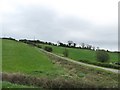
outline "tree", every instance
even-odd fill
[[[92,47],[94,51],[95,49],[94,45],[93,47]]]
[[[83,43],[81,44],[82,48],[85,48],[85,44]]]
[[[86,48],[91,50],[92,46],[92,45],[87,44],[86,47]]]
[[[68,41],[68,45],[71,46],[73,43],[73,41]]]
[[[99,62],[105,62],[109,61],[109,57],[110,58],[107,52],[102,50],[103,51],[99,50],[97,51],[96,52],[96,57]]]
[[[76,47],[76,43],[73,43],[73,46]]]
[[[99,50],[99,48],[98,46],[96,50]]]
[[[69,54],[67,49],[65,48],[63,52],[63,55],[66,57],[68,57],[68,53]]]
[[[59,41],[57,41],[57,43],[59,46],[61,42]]]
[[[52,52],[53,51],[52,48],[53,47],[45,46],[44,49],[45,50],[49,52]]]

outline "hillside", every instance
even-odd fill
[[[51,58],[47,55],[39,50],[39,48],[20,42],[17,41],[4,39],[3,41],[2,39],[2,60],[3,80],[3,86],[7,88],[7,84],[10,87],[31,87],[53,88],[68,88],[66,87],[75,88],[82,88],[89,87],[87,88],[93,87],[95,88],[104,87],[102,88],[109,87],[111,88],[118,87],[118,75],[113,73],[101,70],[94,68],[86,67],[81,65],[77,65],[66,61],[64,60],[60,60],[56,58],[55,57]]]
[[[2,71],[5,72],[16,72],[29,74],[36,75],[42,74],[45,75],[53,73],[57,76],[57,74],[62,73],[64,73],[64,70],[60,67],[56,65],[53,65],[53,64],[49,58],[43,53],[41,52],[37,52],[39,51],[35,49],[35,48],[23,43],[18,42],[10,40],[3,40],[2,43]],[[38,72],[44,72],[42,73],[36,73]]]
[[[53,51],[51,52],[61,56],[64,56],[63,53],[65,50],[66,48],[68,51],[68,58],[70,58],[77,61],[88,63],[98,65],[100,64],[100,66],[111,68],[118,68],[119,66],[114,63],[118,62],[118,53],[111,52],[107,52],[110,58],[109,62],[103,63],[98,62],[96,59],[96,51],[83,49],[70,48],[60,47],[62,46],[57,46],[42,44],[36,44],[38,45],[42,48],[44,49],[45,45],[46,46],[52,47]]]
[[[88,60],[92,62],[96,62],[96,53],[95,55],[96,52],[91,50],[79,49],[71,48],[67,48],[69,52],[69,56],[67,57],[77,60]],[[48,46],[54,47],[53,48],[53,52],[60,55],[63,55],[63,52],[65,48],[63,47],[54,46],[41,44],[43,47]],[[113,62],[117,62],[118,60],[118,54],[116,53],[108,52],[108,53],[110,57],[110,61]]]

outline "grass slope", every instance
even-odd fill
[[[2,49],[2,57],[3,61],[2,62],[2,66],[3,72],[8,72],[13,73],[17,72],[20,73],[24,73],[33,75],[37,75],[37,76],[41,75],[46,76],[44,75],[48,76],[50,75],[54,77],[55,75],[57,76],[59,74],[63,74],[64,72],[63,68],[56,65],[53,65],[53,64],[49,58],[43,53],[39,51],[35,48],[30,46],[23,43],[13,41],[9,40],[3,40],[2,43],[3,48]]]
[[[71,48],[67,48],[69,52],[69,56],[68,57],[75,60],[79,61],[80,60],[86,60],[90,62],[97,62],[96,57],[96,52],[91,50],[79,49]],[[53,48],[53,53],[63,56],[63,51],[66,49],[63,47],[59,47],[50,45],[40,44],[42,47],[43,49],[45,46],[49,46]],[[116,53],[108,52],[108,53],[110,57],[110,62],[115,63],[113,62],[118,62],[118,54]]]
[[[54,57],[52,58],[49,57],[44,53],[39,50],[39,48],[36,48],[26,44],[20,42],[9,40],[2,40],[2,68],[4,73],[8,73],[8,78],[5,78],[6,77],[4,74],[5,81],[7,79],[11,82],[23,83],[27,82],[30,80],[31,80],[29,85],[31,86],[31,83],[35,83],[33,84],[36,85],[36,83],[40,83],[41,81],[41,79],[36,80],[36,78],[46,78],[42,80],[44,83],[43,83],[45,87],[46,87],[45,85],[48,85],[50,88],[52,84],[53,86],[53,88],[57,86],[56,85],[61,87],[60,85],[66,86],[67,88],[66,84],[71,86],[71,85],[79,87],[117,87],[118,83],[118,81],[117,74],[115,74],[98,70],[94,69],[95,68],[84,67],[80,65],[76,65],[72,63],[66,62],[64,60],[60,60]],[[62,54],[62,50],[64,50],[64,48],[60,47],[54,47],[54,53],[60,52],[58,53],[61,54]],[[30,78],[26,75],[33,76]],[[14,75],[11,75],[15,73],[19,73]],[[64,82],[68,79],[67,83]],[[9,86],[8,83],[5,87]],[[72,50],[72,51],[74,50],[70,49],[68,50]],[[15,80],[15,81],[13,80],[14,78]],[[71,80],[71,82],[68,81]],[[21,81],[23,81],[22,82],[18,82]],[[48,84],[44,84],[45,83],[47,83]],[[21,76],[22,78],[19,77]],[[49,78],[48,80],[46,79]],[[61,79],[56,79],[59,78]],[[25,73],[25,77],[24,75]],[[18,79],[19,81],[17,81]],[[54,59],[56,60],[53,60]],[[32,78],[33,77],[35,78]],[[27,81],[24,81],[25,80]],[[47,81],[49,82],[46,82]]]

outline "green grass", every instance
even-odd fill
[[[68,48],[67,48],[69,52],[69,54],[68,58],[70,58],[78,61],[81,60],[86,60],[92,62],[98,62],[96,59],[96,51],[82,49]],[[53,48],[53,53],[63,56],[63,52],[65,48],[63,47],[54,46],[42,44],[40,44],[42,47],[43,49],[45,46],[49,46]],[[113,62],[111,63],[118,62],[118,54],[117,53],[109,52],[108,53],[110,57],[110,62],[108,63]]]
[[[38,88],[36,87],[24,85],[21,85],[15,84],[5,81],[1,82],[0,83],[1,85],[2,83],[2,88]],[[42,89],[41,88],[41,90],[42,90]]]
[[[23,73],[28,74],[39,76],[48,76],[53,77],[58,76],[65,73],[64,69],[63,68],[52,63],[50,59],[43,53],[36,49],[39,49],[34,47],[33,47],[23,43],[17,42],[10,40],[3,40],[2,43],[3,48],[2,49],[2,68],[3,72],[15,73],[15,72],[19,73]]]
[[[105,87],[117,87],[118,82],[117,79],[117,74],[114,74],[102,71],[97,70],[92,68],[92,69],[88,67],[84,67],[80,65],[76,65],[72,63],[68,62],[64,63],[64,60],[62,60],[61,65],[59,60],[54,60],[46,55],[46,54],[40,51],[39,48],[36,48],[21,42],[18,42],[10,40],[2,40],[2,68],[3,72],[10,73],[17,73],[21,75],[27,75],[39,78],[47,78],[52,79],[61,78],[61,77],[66,80],[71,80],[81,81],[79,82],[83,84],[81,85],[93,85]],[[75,60],[79,59],[80,57],[77,58],[78,53],[83,52],[81,53],[84,53],[79,55],[84,55],[84,54],[89,52],[89,55],[80,58],[90,58],[92,54],[90,52],[92,51],[86,50],[80,50],[69,48],[69,56],[70,58],[76,58]],[[53,52],[61,55],[64,49],[63,47],[50,46],[53,47]],[[17,86],[6,84],[3,83],[3,87],[17,87]],[[55,61],[56,62],[55,64],[51,61]],[[70,54],[71,55],[73,56],[70,57]],[[18,85],[18,87],[22,87],[20,86]],[[0,40],[1,42],[1,38]],[[70,78],[71,77],[73,78]]]

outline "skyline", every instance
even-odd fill
[[[2,33],[4,33],[0,36],[5,36],[12,37],[16,39],[20,39],[24,38],[31,39],[35,38],[41,40],[55,42],[59,41],[64,42],[68,42],[66,41],[71,40],[77,43],[85,43],[102,48],[114,51],[118,51],[118,0],[89,0],[60,0],[29,0],[29,2],[26,0],[5,0],[1,1],[2,7],[0,10],[0,21],[0,25],[2,29]]]

